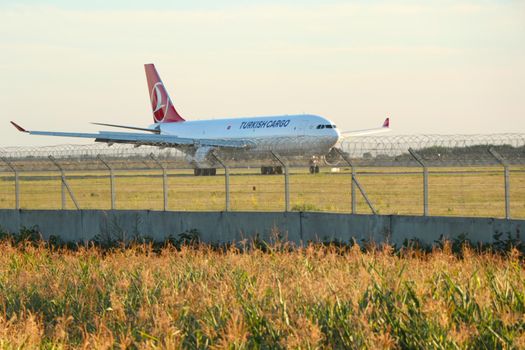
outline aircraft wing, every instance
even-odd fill
[[[206,146],[226,148],[235,148],[240,149],[247,148],[251,148],[255,146],[253,142],[249,140],[238,139],[234,140],[224,139],[203,139],[183,138],[178,136],[140,133],[112,132],[101,131],[97,133],[53,132],[55,131],[33,131],[27,130],[15,123],[11,122],[19,131],[28,133],[34,135],[85,138],[93,139],[97,142],[114,143],[121,143],[139,145],[148,145],[165,147],[188,146],[196,146],[194,147]]]
[[[390,118],[386,118],[382,126],[383,127],[377,128],[368,129],[349,131],[345,131],[341,132],[342,137],[359,136],[369,135],[374,134],[383,133],[391,131],[390,126]]]

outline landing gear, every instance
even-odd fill
[[[312,157],[310,161],[310,165],[309,170],[310,174],[315,174],[319,173],[320,169],[318,163],[319,165],[319,157],[315,157],[317,156],[313,157]]]
[[[216,174],[216,169],[214,168],[195,168],[194,171],[194,176],[215,176]]]
[[[318,165],[311,165],[309,168],[309,170],[310,174],[314,174],[319,173],[320,169]]]
[[[281,166],[262,166],[261,169],[261,174],[264,175],[283,174],[283,170]]]

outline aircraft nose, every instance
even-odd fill
[[[336,129],[332,129],[331,135],[333,139],[334,143],[338,142],[338,141],[340,138],[340,132]]]

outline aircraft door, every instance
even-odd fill
[[[298,120],[296,124],[296,126],[294,126],[295,130],[294,131],[297,137],[298,136],[305,136],[306,134],[307,122],[303,120]]]

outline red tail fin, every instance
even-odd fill
[[[154,64],[145,64],[145,69],[152,108],[153,111],[154,123],[182,122],[185,121],[178,113],[175,109],[166,89],[163,84],[157,71]]]

